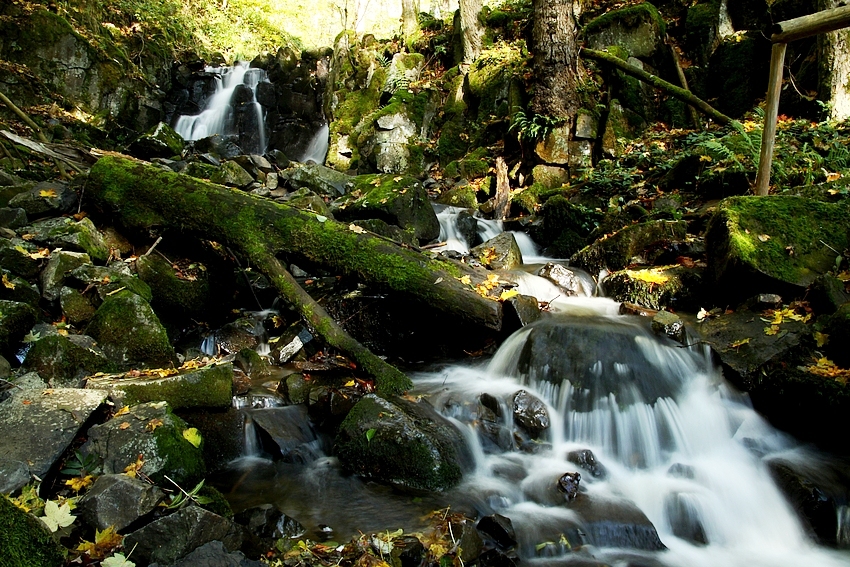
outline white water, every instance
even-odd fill
[[[314,162],[318,164],[323,165],[327,156],[329,145],[329,126],[324,123],[314,135],[300,160],[303,163]]]
[[[239,85],[246,85],[253,94],[260,81],[267,81],[265,70],[249,67],[247,62],[238,62],[232,67],[208,67],[204,70],[215,75],[215,93],[208,101],[205,110],[197,115],[179,117],[175,125],[175,131],[188,141],[193,141],[217,134],[222,135],[239,135],[235,123],[235,110],[231,102],[232,96]],[[255,138],[258,142],[258,147],[242,147],[245,152],[261,154],[265,152],[266,146],[264,119],[261,105],[255,99],[246,104],[251,108],[245,110],[255,115],[252,120],[247,121],[258,129],[247,138]]]
[[[467,495],[483,513],[496,512],[511,518],[519,536],[522,556],[564,554],[563,546],[540,546],[582,519],[567,506],[546,499],[558,478],[566,472],[582,471],[581,488],[594,501],[631,501],[652,521],[667,552],[628,552],[648,555],[672,567],[834,567],[850,565],[850,554],[818,548],[804,536],[799,520],[770,477],[765,461],[776,454],[792,460],[808,458],[794,442],[773,429],[750,408],[747,398],[732,391],[704,352],[688,350],[655,338],[635,318],[614,315],[609,299],[570,298],[576,309],[550,318],[581,328],[582,323],[610,325],[613,332],[630,334],[633,352],[649,366],[642,380],[660,378],[656,386],[667,393],[655,399],[644,399],[629,378],[634,362],[620,342],[612,343],[605,360],[593,362],[591,353],[575,351],[576,345],[560,344],[561,357],[574,357],[587,366],[584,377],[603,371],[622,373],[620,392],[589,398],[589,391],[571,384],[583,377],[553,376],[554,368],[519,369],[522,353],[530,334],[542,331],[538,326],[526,327],[509,338],[486,367],[457,366],[415,377],[416,389],[464,429],[475,459],[475,472],[468,474],[458,492]],[[509,399],[519,389],[527,390],[546,402],[552,425],[539,452],[535,454],[514,450],[504,452],[483,441],[477,398],[484,392],[502,400],[505,428],[513,428]],[[589,448],[608,471],[607,479],[597,479],[565,459],[567,452]],[[708,545],[700,545],[676,535],[690,518],[700,524]],[[595,557],[615,564],[622,551],[590,548]],[[671,474],[682,465],[693,475]],[[578,403],[590,404],[588,411],[576,411]]]

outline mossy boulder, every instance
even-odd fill
[[[440,228],[426,191],[421,183],[412,177],[383,174],[360,175],[354,178],[355,190],[351,193],[333,203],[332,211],[336,219],[344,222],[356,220],[379,219],[403,229],[412,228],[416,237],[421,241],[427,242],[439,236]]]
[[[391,401],[369,393],[357,403],[342,423],[336,439],[336,452],[344,468],[364,477],[404,489],[440,491],[452,488],[461,480],[462,471],[458,448],[463,446],[462,438],[453,427],[424,402],[414,403],[399,399]]]
[[[547,255],[551,257],[566,258],[574,254],[586,246],[588,242],[588,237],[598,224],[602,215],[598,212],[584,206],[572,203],[562,195],[555,195],[546,200],[538,214],[543,221],[531,227],[530,234],[535,241],[544,247]]]
[[[52,253],[46,267],[42,272],[40,277],[43,297],[48,301],[52,301],[58,298],[62,287],[68,274],[75,269],[84,265],[92,263],[87,253],[74,252],[59,250]]]
[[[86,329],[86,333],[95,338],[109,359],[121,367],[127,367],[139,365],[151,367],[163,367],[170,366],[176,357],[165,330],[148,302],[138,295],[127,290],[123,290],[114,295],[107,297],[97,311]]]
[[[666,30],[664,19],[653,4],[647,2],[639,4],[608,12],[590,21],[584,28],[585,41],[590,48],[599,50],[609,46],[618,46],[626,50],[631,56],[641,58],[651,58],[663,49]]]
[[[240,188],[244,188],[251,184],[254,180],[250,173],[235,161],[226,161],[211,174],[210,181],[223,185]]]
[[[398,243],[410,246],[418,246],[418,240],[415,235],[415,231],[410,227],[404,230],[394,225],[390,225],[379,219],[355,220],[353,224]]]
[[[0,299],[10,301],[15,301],[25,303],[37,308],[41,295],[37,287],[26,280],[15,275],[6,269],[0,268]]]
[[[69,218],[62,217],[44,220],[33,224],[23,230],[30,234],[31,241],[52,248],[59,247],[65,250],[86,253],[93,259],[105,262],[109,255],[109,249],[102,236],[88,217],[76,222]]]
[[[523,261],[521,252],[513,234],[509,232],[503,232],[489,240],[471,249],[469,253],[489,269],[500,270],[511,270],[517,268],[522,265]]]
[[[569,172],[565,169],[561,167],[539,164],[534,167],[532,171],[532,175],[534,183],[538,183],[547,189],[558,188],[569,182]]]
[[[65,548],[56,541],[46,527],[44,523],[20,509],[4,497],[0,497],[0,524],[3,528],[0,532],[0,547],[3,551],[3,557],[0,561],[4,566],[13,567],[60,567],[65,564]]]
[[[208,365],[200,368],[180,371],[172,375],[161,376],[159,372],[151,375],[130,376],[122,375],[92,377],[86,383],[86,389],[103,389],[120,391],[125,404],[134,405],[140,403],[166,401],[172,409],[195,408],[229,408],[232,400],[233,366],[229,363]]]
[[[685,240],[687,229],[687,223],[683,221],[650,221],[628,226],[608,236],[603,237],[574,254],[570,260],[570,265],[584,269],[594,275],[604,268],[610,271],[620,270],[637,261],[646,262],[645,253],[650,250],[665,247],[672,243]]]
[[[154,254],[140,257],[136,260],[136,270],[140,280],[149,286],[151,291],[151,305],[162,321],[167,321],[189,317],[198,319],[207,317],[207,312],[212,306],[211,285],[207,270],[198,270],[193,272],[194,276],[190,279],[178,277],[175,270],[170,263],[160,256]]]
[[[96,345],[92,338],[84,335],[70,335],[52,334],[40,338],[32,343],[23,364],[25,369],[36,372],[53,387],[74,388],[80,387],[83,378],[88,375],[103,371],[107,371],[113,366]]]
[[[150,160],[153,158],[169,158],[182,155],[185,144],[185,140],[167,124],[160,122],[144,134],[131,143],[128,149],[130,154],[141,159]]]
[[[142,455],[145,463],[140,471],[158,484],[166,482],[164,475],[168,476],[183,487],[191,487],[204,477],[206,469],[201,449],[192,444],[184,437],[184,433],[189,427],[184,420],[173,414],[166,402],[140,404],[129,408],[129,413],[117,416],[104,423],[90,428],[88,440],[81,448],[83,455],[94,454],[99,457],[105,474],[120,474]]]
[[[46,262],[47,254],[40,254],[38,248],[33,244],[22,239],[16,238],[8,239],[4,238],[0,238],[0,265],[14,274],[28,280],[34,278],[40,273],[42,268]]]
[[[521,77],[529,58],[528,53],[523,50],[518,43],[502,43],[484,51],[480,57],[471,65],[465,79],[464,90],[464,100],[473,117],[482,122],[497,119],[509,119],[517,109],[522,108],[524,91]]]
[[[697,307],[695,301],[700,292],[701,270],[686,268],[682,266],[674,265],[634,270],[627,269],[616,272],[607,277],[602,284],[606,295],[616,301],[632,303],[642,307],[657,310],[672,308],[679,310],[693,310]]]
[[[468,209],[474,209],[478,207],[477,196],[477,192],[476,188],[470,185],[463,185],[450,188],[442,193],[436,200],[437,203],[455,207],[460,207]]]
[[[8,200],[9,207],[22,208],[30,219],[35,219],[50,215],[59,215],[72,212],[77,200],[77,194],[64,183],[50,182],[41,182],[29,189],[19,193]]]
[[[317,164],[297,164],[281,173],[281,179],[287,182],[293,190],[307,189],[321,196],[326,196],[332,198],[337,198],[349,192],[353,187],[352,177],[328,167]]]
[[[67,283],[78,286],[82,289],[93,289],[101,302],[119,291],[124,290],[134,293],[146,301],[152,301],[152,292],[149,286],[142,280],[131,273],[129,267],[121,262],[116,262],[106,266],[96,266],[92,264],[85,264],[71,270],[67,275],[66,279]]]
[[[721,0],[709,0],[697,3],[688,9],[685,22],[684,46],[690,58],[698,65],[706,66],[716,45],[718,38]]]
[[[22,339],[36,322],[37,314],[36,310],[33,306],[23,303],[4,300],[0,300],[0,355],[12,359]]]
[[[458,177],[468,179],[474,179],[486,176],[490,169],[490,164],[486,158],[488,151],[486,148],[478,148],[461,159],[450,162],[444,169],[444,175],[448,177]]]
[[[59,302],[62,313],[66,320],[73,325],[83,325],[92,319],[96,310],[90,299],[74,288],[65,286],[60,289]]]
[[[830,204],[794,196],[772,196],[768,197],[732,197],[722,201],[709,223],[706,233],[708,281],[721,297],[732,299],[743,299],[759,293],[775,293],[790,297],[798,295],[819,276],[835,266],[837,251],[845,250],[850,244],[850,209],[844,204]]]

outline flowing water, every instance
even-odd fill
[[[469,364],[449,364],[414,374],[414,394],[425,398],[463,433],[471,460],[460,487],[446,493],[421,496],[406,495],[341,474],[328,441],[312,445],[318,458],[294,463],[248,460],[237,465],[230,481],[236,487],[228,496],[236,509],[272,501],[307,527],[315,538],[323,525],[331,526],[338,541],[362,532],[423,529],[423,515],[444,506],[475,516],[497,513],[510,518],[516,530],[520,560],[535,565],[567,565],[592,559],[612,565],[688,567],[836,567],[850,565],[850,553],[817,546],[805,535],[802,524],[769,474],[770,461],[816,466],[822,457],[772,428],[751,407],[747,397],[729,387],[703,347],[686,347],[651,332],[646,318],[619,315],[616,302],[592,295],[592,279],[584,277],[586,296],[563,298],[550,282],[524,272],[514,275],[523,291],[540,297],[556,294],[543,318],[511,335],[488,362]],[[521,389],[543,402],[550,424],[539,436],[530,435],[514,411],[514,397]],[[570,502],[557,490],[558,478],[567,473],[581,473],[579,496]],[[850,512],[845,505],[838,510],[838,542],[850,543]],[[253,436],[245,444],[256,453]]]
[[[188,141],[193,141],[217,134],[239,136],[239,145],[245,153],[264,154],[266,147],[266,137],[263,111],[254,94],[259,83],[268,81],[265,70],[249,67],[247,62],[239,62],[231,67],[207,67],[204,71],[213,75],[215,82],[215,92],[209,99],[205,108],[200,114],[179,116],[175,124],[175,131]],[[239,92],[250,93],[249,97],[233,96]],[[239,88],[244,85],[244,89]]]
[[[329,146],[329,125],[323,124],[311,139],[300,161],[304,163],[314,162],[321,165],[325,162]]]

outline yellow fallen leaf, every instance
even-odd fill
[[[505,301],[510,298],[519,295],[517,290],[513,289],[509,289],[511,290],[504,290],[501,294],[499,298],[499,301]]]
[[[137,460],[127,466],[124,470],[124,474],[131,477],[135,478],[144,466],[145,462],[142,454],[139,454]]]
[[[765,327],[764,332],[765,334],[769,336],[773,336],[777,334],[780,330],[780,326],[776,324],[773,324],[768,327]]]
[[[146,425],[146,430],[151,432],[155,431],[155,429],[165,424],[163,422],[162,420],[158,418],[154,418],[149,421]]]
[[[129,406],[125,405],[117,411],[114,415],[114,417],[118,417],[129,413]]]
[[[57,197],[57,194],[55,190],[51,189],[46,189],[48,190],[40,190],[39,195],[40,197],[51,198]]]
[[[2,282],[3,284],[7,289],[14,290],[16,286],[13,282],[9,280],[7,274],[3,274],[2,277]]]
[[[343,385],[346,387],[351,387],[355,386],[355,382],[354,380],[350,380]]]
[[[460,282],[464,284],[465,285],[471,285],[471,279],[469,275],[465,275],[459,278],[458,278]]]
[[[84,477],[76,477],[66,481],[65,485],[70,487],[75,492],[79,492],[83,489],[86,488],[92,484],[94,479],[92,475],[87,475]]]
[[[183,437],[190,443],[197,448],[200,448],[202,441],[202,437],[200,433],[197,428],[192,427],[187,429],[182,432]]]
[[[744,345],[749,343],[751,339],[750,338],[746,338],[736,341],[733,342],[728,345],[732,348],[738,348]]]
[[[129,428],[130,427],[130,423],[125,421],[118,425],[120,430],[125,430]]]
[[[817,347],[822,347],[827,344],[829,339],[829,335],[817,331],[813,334],[816,341]]]

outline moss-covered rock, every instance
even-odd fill
[[[76,222],[69,218],[62,217],[45,220],[33,224],[24,229],[31,235],[30,240],[36,243],[53,248],[59,247],[65,250],[87,253],[91,258],[105,262],[109,255],[109,249],[102,236],[88,217]]]
[[[65,549],[58,543],[54,539],[43,523],[31,515],[18,508],[11,502],[0,495],[0,525],[4,526],[0,533],[0,547],[3,551],[3,557],[0,561],[4,566],[13,567],[59,567],[65,564]]]
[[[741,300],[757,293],[774,293],[793,296],[798,295],[819,276],[835,266],[836,251],[845,250],[850,244],[850,214],[847,205],[824,203],[796,196],[773,196],[769,197],[733,197],[723,200],[709,223],[706,234],[706,244],[709,281],[720,296]]]
[[[36,322],[37,313],[35,308],[27,304],[13,301],[0,300],[0,355],[10,359],[14,356],[15,352],[23,338]]]
[[[561,195],[555,195],[546,200],[539,213],[543,223],[535,224],[530,231],[531,236],[546,249],[546,254],[552,257],[563,258],[569,257],[586,246],[588,241],[588,236],[595,229],[601,218],[601,213],[580,205],[574,204]]]
[[[169,158],[182,155],[185,144],[185,140],[167,124],[160,122],[144,134],[135,140],[129,147],[130,154],[141,159],[150,160],[153,158]]]
[[[585,40],[590,48],[598,50],[613,45],[621,47],[634,57],[645,58],[652,57],[662,49],[666,32],[666,26],[663,18],[654,5],[648,2],[608,12],[589,22],[584,29]]]
[[[105,474],[117,474],[123,472],[126,467],[136,462],[139,456],[143,455],[144,465],[140,470],[158,484],[166,482],[164,476],[168,476],[183,487],[191,487],[203,478],[206,470],[201,449],[189,442],[183,434],[189,427],[184,420],[174,414],[165,402],[133,405],[128,414],[117,416],[102,424],[91,427],[87,442],[80,448],[83,455],[94,454],[100,458]]]
[[[489,171],[491,166],[487,159],[488,150],[485,148],[478,148],[465,156],[461,159],[453,161],[446,165],[444,169],[444,175],[448,177],[459,177],[469,179],[474,179],[484,177]]]
[[[226,161],[210,175],[210,181],[223,185],[240,188],[244,188],[251,184],[255,179],[247,171],[235,161]]]
[[[446,490],[456,485],[461,480],[462,472],[456,443],[463,443],[457,431],[423,402],[414,403],[401,400],[389,401],[370,393],[359,401],[341,424],[336,441],[336,451],[343,466],[361,476],[401,488],[419,490]]]
[[[335,217],[341,221],[362,220],[376,218],[403,229],[412,228],[416,237],[421,241],[427,242],[439,236],[439,223],[434,212],[426,191],[421,183],[412,177],[402,177],[385,174],[363,175],[354,178],[355,190],[351,193],[333,203],[332,210]]]
[[[474,118],[479,122],[510,118],[517,109],[522,108],[522,76],[529,58],[528,53],[524,53],[520,43],[503,43],[492,48],[484,50],[481,55],[471,66],[467,74],[464,87],[464,99]]]
[[[162,376],[158,375],[131,377],[123,375],[91,377],[86,383],[86,389],[96,389],[117,390],[123,393],[124,404],[134,405],[140,403],[166,401],[172,409],[193,408],[226,408],[231,406],[232,398],[233,368],[231,363],[209,365],[197,369],[181,371],[175,375]]]
[[[67,322],[73,325],[83,325],[92,319],[96,310],[91,301],[79,291],[71,287],[63,286],[60,291],[59,300],[61,311]]]
[[[38,306],[41,295],[37,287],[26,280],[15,275],[10,271],[0,268],[0,299],[25,303],[34,307]]]
[[[107,297],[97,311],[86,329],[86,333],[94,337],[110,360],[122,367],[138,365],[157,367],[169,366],[176,358],[166,332],[150,305],[137,294],[124,290],[114,295]]]
[[[706,0],[697,3],[689,8],[686,15],[684,44],[687,51],[697,65],[706,66],[717,41],[721,2],[720,0]]]
[[[686,268],[682,266],[674,265],[635,270],[626,269],[616,272],[605,278],[603,285],[606,295],[616,301],[632,303],[647,308],[657,310],[672,308],[679,310],[694,310],[696,299],[700,291],[701,277],[701,270]]]
[[[16,238],[8,239],[0,238],[0,265],[11,272],[25,279],[31,279],[37,276],[46,262],[48,256],[46,253],[41,254],[35,245],[22,239]]]
[[[211,307],[211,293],[209,277],[206,270],[196,270],[192,279],[181,278],[177,276],[175,270],[169,262],[157,255],[140,256],[136,261],[136,270],[140,280],[149,286],[151,291],[151,305],[161,320],[166,321],[189,317],[199,320],[206,318],[207,312]]]
[[[437,203],[450,206],[470,209],[474,209],[478,207],[477,196],[477,190],[471,185],[455,186],[442,193],[436,200]]]
[[[67,275],[67,282],[72,285],[76,285],[83,289],[94,289],[98,297],[102,301],[121,290],[126,290],[139,296],[146,301],[152,301],[152,292],[150,288],[144,281],[132,274],[126,264],[117,261],[109,266],[97,266],[90,264],[85,264],[71,270]]]
[[[63,251],[61,250],[52,253],[46,267],[42,272],[40,277],[43,297],[49,301],[52,301],[58,298],[62,287],[68,274],[75,269],[86,264],[90,264],[91,260],[88,254],[76,252]]]
[[[616,271],[624,268],[650,249],[666,246],[673,242],[682,241],[686,238],[687,223],[683,221],[650,221],[625,227],[609,236],[603,237],[573,255],[570,260],[570,265],[582,268],[592,273],[597,273],[604,268],[610,271]]]
[[[412,227],[403,230],[397,226],[388,224],[379,219],[354,220],[353,224],[398,243],[410,246],[418,246],[418,240]]]
[[[484,243],[471,249],[469,253],[484,265],[491,269],[498,270],[512,270],[522,265],[523,261],[521,252],[513,234],[509,232],[503,232]]]
[[[108,371],[113,366],[95,344],[93,338],[83,335],[70,335],[52,334],[40,338],[32,343],[24,361],[23,365],[27,370],[36,372],[53,387],[74,388],[80,387],[83,377],[97,372]]]

